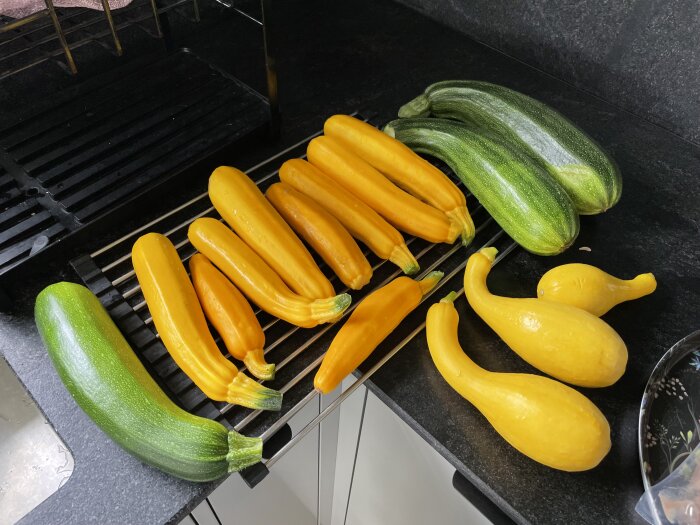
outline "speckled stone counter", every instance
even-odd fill
[[[700,303],[700,210],[696,202],[700,187],[700,150],[674,135],[468,39],[397,4],[365,0],[350,2],[283,2],[276,7],[286,29],[279,34],[279,73],[284,119],[282,142],[254,147],[230,162],[245,167],[318,129],[328,114],[370,107],[389,120],[399,106],[433,81],[450,78],[475,78],[505,84],[543,100],[563,112],[609,149],[625,174],[622,202],[603,216],[583,218],[578,243],[561,257],[541,258],[516,250],[494,270],[490,282],[494,291],[519,296],[533,295],[539,275],[554,265],[571,261],[588,262],[625,277],[648,270],[656,273],[660,287],[652,297],[618,307],[605,317],[628,343],[630,358],[626,374],[613,388],[584,391],[606,414],[612,427],[613,449],[601,466],[587,473],[567,474],[540,466],[511,449],[474,409],[449,388],[432,365],[422,335],[405,347],[372,379],[370,387],[463,474],[518,523],[640,523],[632,508],[642,492],[637,453],[636,432],[639,403],[645,382],[659,356],[678,339],[697,328]],[[216,484],[195,485],[164,475],[122,452],[78,409],[58,379],[39,340],[31,318],[32,299],[40,288],[56,279],[74,279],[64,256],[47,256],[1,280],[12,307],[0,316],[0,338],[3,354],[75,456],[75,471],[67,484],[25,518],[24,523],[161,523],[178,521],[214,489]],[[467,307],[463,298],[457,303],[461,318],[460,335],[463,346],[478,363],[493,370],[530,371]],[[159,206],[143,211],[139,222],[203,190],[207,174],[175,193],[159,192]],[[86,230],[83,238],[68,240],[64,248],[83,243],[82,251],[102,243],[130,224],[126,223]],[[460,289],[460,277],[449,288]]]

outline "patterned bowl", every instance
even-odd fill
[[[640,459],[643,481],[646,494],[650,494],[649,489],[664,479],[684,461],[698,444],[700,439],[700,331],[696,331],[678,342],[667,351],[657,364],[650,377],[642,398],[638,430]],[[656,515],[654,517],[657,523],[667,523],[658,512],[658,502],[654,501],[650,506]]]

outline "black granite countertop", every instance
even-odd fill
[[[626,375],[612,388],[584,391],[605,413],[612,427],[613,449],[599,467],[586,473],[570,474],[547,469],[515,452],[492,430],[485,420],[444,382],[431,363],[423,337],[417,337],[372,378],[370,388],[515,521],[526,523],[639,523],[633,508],[642,491],[636,439],[639,404],[647,377],[666,348],[698,327],[697,313],[700,309],[700,210],[696,201],[700,190],[700,149],[668,132],[439,25],[402,6],[383,1],[322,2],[318,0],[274,3],[283,30],[278,33],[280,89],[284,115],[283,138],[277,145],[260,144],[231,161],[242,167],[319,129],[327,115],[366,107],[378,111],[381,118],[391,119],[399,106],[431,82],[450,78],[475,78],[501,83],[541,99],[563,112],[605,146],[619,162],[624,178],[623,198],[618,206],[602,216],[583,218],[578,243],[559,258],[541,258],[517,250],[495,269],[491,281],[494,291],[531,297],[540,275],[552,266],[569,261],[589,262],[624,277],[653,270],[660,286],[652,297],[617,307],[606,318],[627,343],[631,355]],[[216,483],[198,485],[178,480],[140,463],[116,446],[78,409],[56,375],[34,329],[30,308],[37,290],[52,280],[72,277],[66,259],[45,258],[1,282],[13,306],[0,316],[0,338],[3,354],[74,455],[75,471],[65,486],[25,518],[24,523],[158,523],[178,521],[216,487]],[[471,312],[463,299],[457,302],[461,317],[460,338],[466,350],[481,364],[494,370],[531,371]],[[202,190],[206,175],[175,195],[162,194],[159,205],[142,213],[147,216]],[[100,242],[115,233],[103,227]],[[450,287],[461,288],[458,277]]]

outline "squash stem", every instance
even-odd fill
[[[404,242],[394,247],[389,258],[390,261],[398,266],[407,275],[412,275],[416,273],[420,270],[420,266]]]
[[[228,465],[228,473],[236,472],[244,468],[258,463],[262,458],[262,440],[258,437],[247,437],[232,430],[228,434],[228,451],[226,458]]]
[[[492,265],[494,261],[498,252],[498,250],[494,247],[486,247],[488,248],[483,248],[478,252],[487,258]]]
[[[351,303],[351,295],[344,293],[336,296],[324,299],[315,299],[311,305],[311,317],[318,323],[333,322],[338,319]]]
[[[263,349],[261,348],[247,352],[243,360],[244,363],[253,376],[262,380],[270,380],[274,379],[275,373],[275,364],[269,364],[265,361]]]
[[[458,225],[460,229],[461,242],[465,247],[469,245],[473,239],[475,234],[475,225],[465,205],[464,207],[460,207],[446,213],[450,221]]]
[[[459,294],[455,291],[451,291],[451,292],[440,300],[440,302],[445,303],[453,303],[457,298]]]
[[[227,402],[254,409],[280,411],[282,400],[282,394],[278,391],[265,387],[242,373],[238,373],[228,387]]]
[[[432,271],[428,275],[418,282],[423,296],[432,290],[443,277],[444,273],[440,271]]]
[[[629,299],[636,299],[650,294],[655,291],[657,285],[655,277],[652,273],[639,274],[633,279],[629,281],[631,286],[629,295]]]

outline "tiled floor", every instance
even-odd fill
[[[37,408],[5,361],[0,356],[0,525],[9,525],[14,523],[57,490],[70,476],[73,470],[73,458]]]

